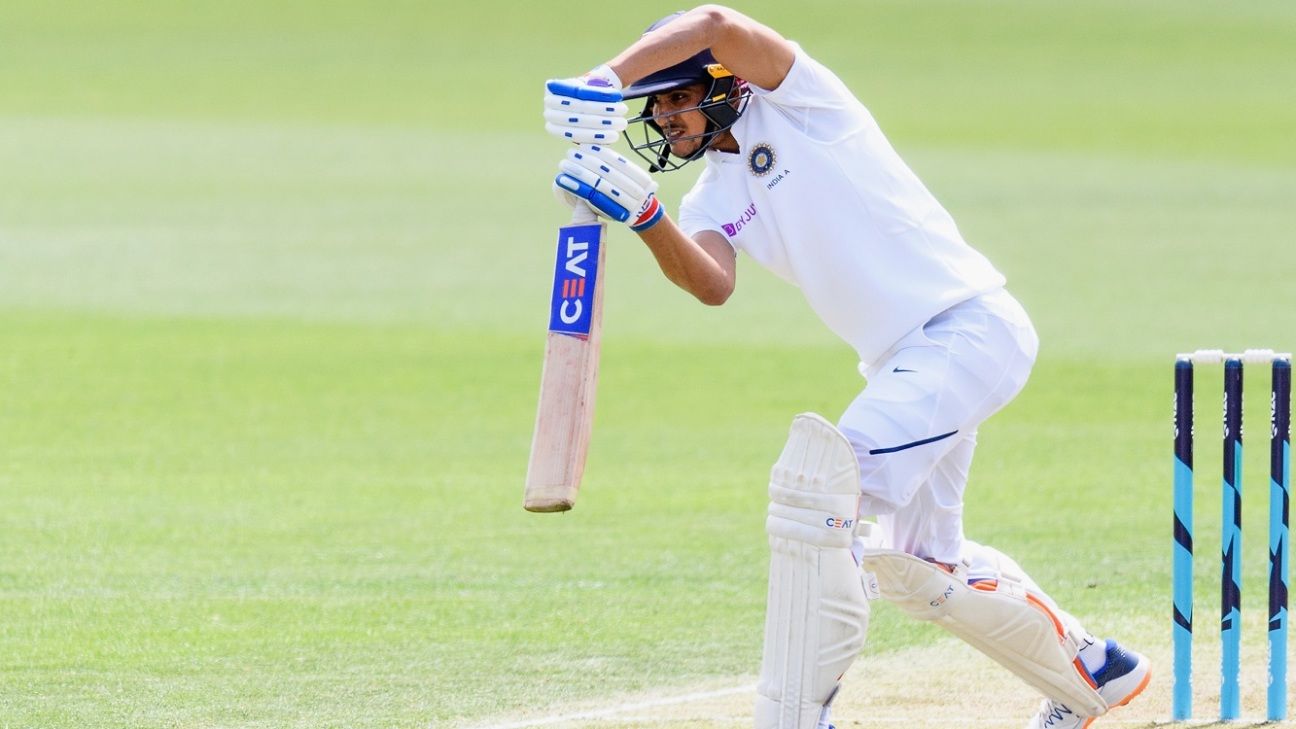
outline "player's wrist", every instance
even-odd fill
[[[585,75],[586,78],[601,78],[609,82],[618,91],[625,88],[618,74],[608,64],[604,63],[594,68]]]
[[[661,221],[664,217],[664,208],[656,197],[652,195],[645,205],[645,209],[633,220],[628,223],[629,228],[636,233],[641,233],[651,228]]]

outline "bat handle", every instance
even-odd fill
[[[573,212],[571,220],[571,225],[592,225],[598,223],[598,217],[590,207],[584,204],[578,204],[573,208]]]

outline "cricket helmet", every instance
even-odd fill
[[[623,99],[646,98],[645,105],[640,115],[629,120],[633,124],[640,124],[642,142],[630,141],[632,150],[649,163],[651,172],[675,170],[702,156],[716,137],[733,126],[744,111],[749,98],[748,85],[719,63],[708,48],[685,60],[648,75],[623,90]],[[671,113],[678,114],[697,110],[708,120],[705,131],[700,134],[681,138],[674,141],[702,140],[697,150],[685,158],[671,159],[670,142],[653,115],[654,95],[696,84],[704,84],[705,92],[699,105]],[[683,10],[660,19],[646,29],[645,34],[654,31],[683,15]]]

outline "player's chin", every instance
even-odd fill
[[[670,150],[672,155],[680,159],[686,159],[697,153],[703,142],[701,139],[687,139],[670,143]]]

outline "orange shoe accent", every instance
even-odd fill
[[[1149,684],[1153,672],[1149,669],[1142,680],[1137,687],[1117,703],[1110,706],[1108,710],[1126,705],[1144,691]],[[1097,717],[1091,717],[1082,725],[1081,729],[1087,729],[1095,721]]]
[[[1152,673],[1150,668],[1140,683],[1134,690],[1115,705],[1117,707],[1126,705],[1140,694],[1149,685]]]

